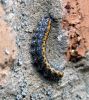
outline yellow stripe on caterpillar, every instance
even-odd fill
[[[63,76],[64,73],[60,71],[55,70],[54,68],[49,65],[51,64],[49,64],[47,59],[46,56],[46,42],[48,38],[49,33],[51,28],[51,23],[50,19],[48,23],[47,32],[45,34],[44,39],[43,37],[42,50],[43,60],[46,66],[45,66],[48,71],[49,69],[52,74],[55,74],[60,77],[64,77]]]

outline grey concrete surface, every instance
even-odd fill
[[[69,62],[65,65],[64,76],[62,79],[57,82],[55,82],[49,81],[43,78],[32,65],[32,62],[30,54],[30,47],[31,39],[33,35],[33,30],[35,30],[37,24],[41,18],[49,13],[59,18],[59,21],[57,25],[52,25],[52,27],[47,44],[47,57],[50,63],[56,66],[56,64],[62,64],[66,62],[64,58],[64,52],[66,51],[67,43],[67,36],[65,36],[64,32],[61,28],[60,26],[60,22],[62,17],[62,11],[61,7],[60,0],[0,0],[0,2],[3,6],[6,13],[5,18],[4,18],[9,24],[17,34],[16,41],[17,46],[18,50],[18,55],[16,60],[11,68],[11,73],[8,80],[7,79],[7,84],[3,87],[4,86],[0,86],[0,100],[89,100],[89,56],[88,52],[85,58],[80,61],[76,63]]]

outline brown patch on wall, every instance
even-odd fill
[[[86,53],[89,49],[89,0],[65,0],[62,2],[62,6],[63,8],[64,14],[62,22],[62,28],[67,31],[68,31],[68,34],[67,34],[69,38],[69,44],[68,49],[66,53],[68,60],[71,60],[76,58],[79,59],[82,57],[84,57]]]
[[[4,84],[9,73],[10,67],[16,57],[17,51],[15,41],[15,36],[11,29],[8,25],[3,19],[4,13],[3,7],[0,5],[0,85],[3,85]]]

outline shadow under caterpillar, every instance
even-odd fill
[[[51,17],[46,17],[42,18],[42,19],[38,24],[38,26],[33,37],[32,36],[31,49],[31,53],[33,61],[33,63],[44,76],[45,77],[49,79],[53,79],[51,80],[55,79],[53,80],[57,79],[59,80],[62,76],[63,78],[63,73],[64,75],[63,71],[60,70],[60,65],[59,68],[56,68],[50,64],[49,63],[46,56],[46,44],[48,37],[51,27],[51,23],[53,22],[57,22],[58,21],[54,18],[50,16]]]

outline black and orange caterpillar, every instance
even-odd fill
[[[48,38],[49,33],[51,28],[51,23],[53,22],[57,22],[57,18],[56,20],[55,18],[50,16],[51,17],[46,17],[42,18],[42,19],[38,24],[37,30],[36,31],[33,37],[32,36],[31,49],[31,53],[33,60],[34,65],[36,66],[43,75],[49,79],[58,79],[63,76],[63,71],[60,70],[60,66],[57,68],[56,68],[50,64],[49,63],[46,57],[46,42]]]

